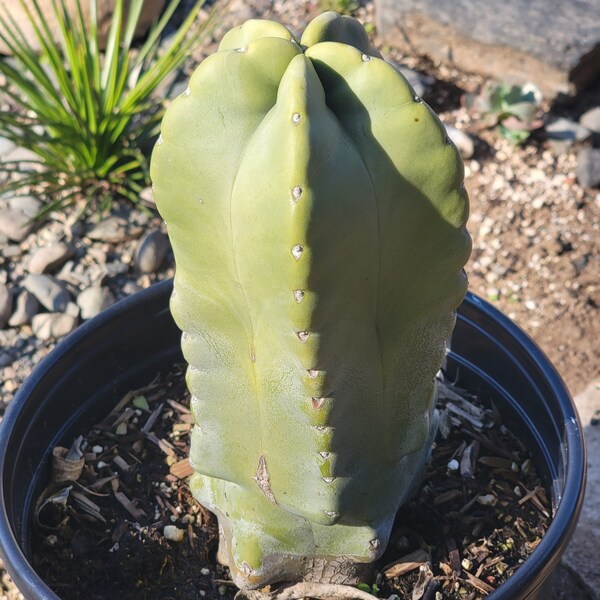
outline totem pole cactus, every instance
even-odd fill
[[[283,25],[254,19],[226,34],[218,51],[199,66],[184,93],[168,108],[151,162],[156,203],[167,224],[177,264],[171,311],[183,333],[182,344],[196,425],[193,430],[190,462],[196,472],[190,482],[194,496],[218,516],[220,533],[219,559],[230,567],[235,583],[242,588],[256,588],[275,581],[305,578],[351,581],[384,551],[396,511],[423,470],[434,432],[435,378],[467,284],[463,269],[471,249],[465,225],[469,208],[461,161],[442,124],[394,67],[380,58],[357,21],[326,12],[308,26],[299,44]]]

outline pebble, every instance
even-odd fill
[[[78,323],[78,319],[71,315],[63,313],[50,312],[52,313],[41,313],[34,316],[32,320],[32,329],[35,336],[41,340],[48,340],[52,338],[59,338],[65,336],[76,328]]]
[[[446,129],[448,135],[459,151],[463,159],[468,159],[472,157],[474,153],[474,143],[472,138],[464,132],[450,125],[445,125]]]
[[[0,368],[4,368],[10,365],[14,360],[14,358],[7,352],[1,352],[0,355]]]
[[[414,90],[415,94],[419,96],[423,96],[434,81],[431,76],[423,75],[412,69],[400,63],[392,62],[392,64],[396,69],[399,72],[403,75]]]
[[[28,216],[20,211],[8,208],[0,209],[0,235],[1,235],[13,241],[19,242],[25,239],[33,229],[34,224]]]
[[[42,170],[44,167],[38,164],[41,160],[40,156],[28,149],[21,147],[15,147],[1,157],[3,162],[28,161],[34,161],[32,162],[24,162],[19,164],[19,169],[24,172],[36,170]]]
[[[123,262],[119,261],[113,261],[105,265],[102,272],[102,276],[115,277],[127,273],[129,269],[129,266]]]
[[[65,314],[68,314],[76,318],[78,318],[79,317],[81,312],[79,306],[74,302],[69,302],[66,307],[64,311]]]
[[[30,292],[25,290],[17,297],[15,311],[7,323],[12,327],[17,327],[29,323],[39,310],[39,303],[35,296]]]
[[[600,150],[593,148],[584,148],[579,154],[577,158],[577,180],[582,187],[592,188],[600,185]]]
[[[72,247],[63,242],[59,242],[36,249],[31,257],[29,264],[29,273],[42,274],[53,271],[62,266],[68,259],[72,257],[74,253]]]
[[[585,140],[590,136],[590,132],[586,128],[575,121],[564,118],[559,118],[545,126],[546,135],[549,139],[570,142],[580,142]]]
[[[139,242],[135,256],[135,262],[138,269],[143,273],[153,273],[158,271],[170,247],[169,241],[166,235],[159,230],[153,230],[145,234]]]
[[[105,287],[90,287],[79,294],[77,298],[77,304],[81,311],[81,319],[87,319],[92,318],[110,306],[116,301],[109,289]]]
[[[596,133],[600,133],[600,106],[591,109],[582,114],[579,120],[580,124],[591,132]]]
[[[175,542],[179,542],[183,541],[185,532],[177,527],[173,525],[166,525],[163,531],[165,539]]]
[[[129,281],[124,284],[123,289],[122,287],[123,291],[126,295],[131,295],[140,291],[144,288],[133,281]]]
[[[38,214],[42,207],[42,202],[37,197],[30,195],[26,195],[22,196],[12,196],[7,203],[12,210],[16,210],[24,214],[31,219],[35,218]]]
[[[5,155],[11,151],[15,148],[15,144],[10,140],[4,137],[0,136],[0,157]]]
[[[187,78],[185,80],[179,81],[172,86],[169,91],[168,98],[173,99],[179,96],[185,92],[188,87],[188,83]]]
[[[42,305],[50,312],[61,312],[65,310],[71,298],[69,293],[58,280],[48,275],[34,274],[29,274],[22,282],[22,286],[33,294]]]
[[[4,284],[0,284],[0,329],[4,328],[9,319],[12,309],[12,295],[8,287]]]
[[[93,240],[106,242],[116,244],[124,241],[130,237],[128,230],[128,222],[120,217],[112,216],[103,220],[95,226],[87,233],[87,237]]]
[[[146,187],[140,192],[139,197],[142,203],[148,206],[155,207],[155,203],[153,191],[151,187]]]

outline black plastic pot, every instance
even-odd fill
[[[37,575],[28,561],[33,504],[47,482],[50,450],[57,444],[66,444],[107,413],[126,392],[146,384],[158,370],[181,359],[179,347],[180,336],[167,307],[172,284],[166,281],[125,300],[83,325],[66,339],[38,366],[10,405],[0,430],[0,534],[1,554],[8,571],[27,600],[59,600]],[[583,498],[585,479],[585,451],[582,430],[572,401],[562,381],[541,351],[521,330],[494,308],[470,294],[461,308],[446,367],[451,377],[457,375],[462,386],[491,395],[505,418],[531,450],[538,467],[552,490],[555,517],[546,535],[534,553],[510,580],[488,597],[494,600],[542,599],[548,597],[544,591],[576,524]]]

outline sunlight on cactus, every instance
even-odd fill
[[[434,435],[435,379],[467,285],[463,268],[472,247],[465,226],[469,210],[461,161],[442,124],[394,67],[380,58],[358,21],[327,12],[310,23],[299,43],[282,24],[253,20],[227,33],[218,51],[199,66],[184,93],[167,110],[151,165],[156,203],[169,229],[177,266],[171,309],[181,330],[195,420],[190,461],[196,472],[190,485],[198,501],[218,515],[221,536],[219,559],[230,567],[235,584],[243,588],[261,587],[272,581],[301,579],[353,583],[386,548],[395,514],[422,473]]]

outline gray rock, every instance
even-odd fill
[[[14,357],[12,356],[7,352],[0,352],[0,368],[3,368],[8,366],[14,362]]]
[[[546,137],[552,140],[571,142],[570,143],[585,141],[590,135],[590,131],[575,121],[564,118],[560,118],[545,126]]]
[[[140,192],[139,197],[143,204],[148,206],[155,207],[155,202],[152,187],[146,187]]]
[[[108,288],[104,287],[92,287],[81,292],[77,298],[77,304],[81,311],[81,319],[87,319],[92,318],[116,302],[114,297]]]
[[[152,273],[157,271],[160,267],[166,255],[170,248],[170,244],[166,235],[159,230],[153,230],[144,235],[139,242],[135,256],[135,262],[138,269],[143,273]]]
[[[71,239],[76,238],[82,237],[85,232],[85,227],[82,222],[78,220],[68,227],[67,234]]]
[[[30,291],[25,290],[17,297],[16,306],[14,311],[8,322],[9,326],[16,327],[21,326],[30,322],[34,316],[39,312],[39,303],[35,296]]]
[[[58,280],[48,275],[34,274],[30,274],[22,281],[22,286],[27,290],[32,293],[45,308],[52,312],[61,312],[65,310],[71,298],[69,293]]]
[[[77,318],[65,313],[41,313],[33,317],[32,322],[32,329],[35,336],[41,340],[56,339],[65,336],[76,328],[78,323]]]
[[[17,210],[5,208],[0,210],[0,234],[11,240],[18,242],[22,241],[33,230],[34,222],[25,214]]]
[[[107,277],[116,277],[123,274],[128,272],[130,266],[120,261],[113,261],[106,264],[103,269],[102,278]]]
[[[30,195],[25,195],[23,196],[12,196],[8,202],[9,208],[16,210],[24,214],[31,219],[35,218],[41,209],[42,207],[42,203],[37,197]]]
[[[18,168],[21,172],[41,171],[45,169],[41,157],[32,151],[22,147],[16,147],[2,156],[2,162],[7,163],[7,162],[16,163],[15,168]]]
[[[188,82],[187,78],[183,80],[170,84],[168,90],[168,98],[172,99],[176,98],[185,92],[188,87]]]
[[[142,290],[143,288],[133,281],[127,281],[123,286],[122,291],[127,295],[131,295],[138,292]]]
[[[478,72],[497,80],[520,83],[533,82],[547,95],[553,96],[558,92],[570,92],[582,89],[600,74],[600,13],[597,0],[582,0],[578,2],[565,2],[561,0],[506,0],[499,11],[497,3],[476,0],[376,0],[377,29],[384,39],[392,39],[401,50],[428,56],[464,70]]]
[[[450,125],[445,125],[448,135],[459,151],[463,159],[467,159],[472,157],[474,153],[474,143],[471,137],[464,132]]]
[[[4,137],[0,136],[0,157],[7,154],[8,153],[15,148],[15,144],[10,140]]]
[[[600,106],[598,106],[589,110],[580,117],[580,124],[590,131],[593,145],[600,148]]]
[[[93,240],[112,243],[119,243],[124,241],[130,237],[128,229],[128,222],[124,219],[116,216],[112,216],[103,220],[94,227],[91,231],[87,233],[87,237]]]
[[[58,242],[48,246],[42,247],[35,250],[29,262],[29,273],[40,274],[51,272],[60,267],[74,254],[72,247],[63,242]]]
[[[580,124],[591,132],[596,133],[600,133],[600,106],[598,106],[589,110],[582,115],[579,120]]]
[[[81,312],[79,306],[74,302],[69,302],[64,312],[72,316],[77,318],[79,317]]]
[[[433,77],[423,75],[408,67],[399,63],[392,62],[393,66],[405,77],[418,96],[423,96],[434,82],[435,81]]]
[[[39,199],[33,196],[16,196],[12,195],[8,200],[5,207],[0,210],[0,234],[14,241],[22,241],[33,229],[35,225],[33,219],[38,213],[42,205]]]
[[[9,319],[12,309],[12,295],[8,287],[4,284],[0,284],[0,329],[4,328]]]
[[[593,148],[584,148],[579,154],[577,158],[577,180],[582,187],[592,188],[600,185],[600,150]]]
[[[12,244],[7,246],[7,247],[3,249],[2,254],[5,259],[9,259],[18,257],[23,254],[23,249],[18,244]]]

